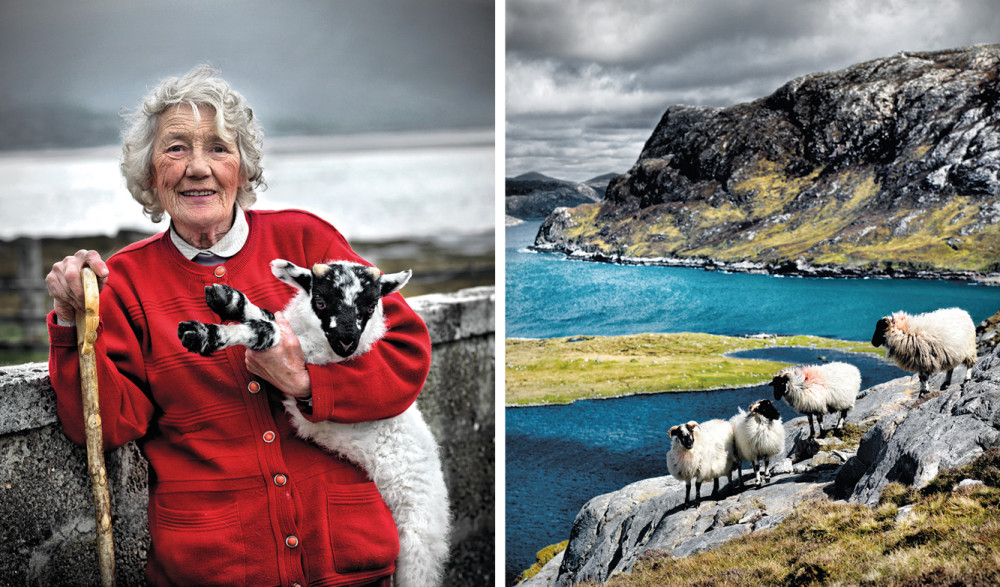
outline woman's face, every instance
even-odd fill
[[[160,114],[153,144],[153,187],[163,208],[170,216],[179,235],[193,245],[206,248],[218,241],[231,227],[236,196],[239,188],[247,180],[240,174],[240,155],[237,145],[221,138],[214,130],[214,109],[203,106],[199,108],[200,122],[196,122],[191,106],[179,105],[169,108]]]

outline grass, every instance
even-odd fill
[[[546,339],[507,339],[505,372],[506,382],[505,400],[508,405],[553,404],[568,403],[578,399],[612,397],[642,393],[703,390],[763,384],[788,363],[727,356],[738,351],[775,347],[799,347],[880,353],[868,344],[809,336],[793,336],[762,339],[733,337],[696,333],[671,333],[607,337],[587,336]]]
[[[515,582],[519,583],[528,579],[534,576],[549,562],[558,554],[567,548],[569,540],[548,546],[540,550],[536,554],[536,563],[521,573]]]
[[[918,210],[879,211],[871,207],[881,188],[871,168],[839,170],[821,178],[822,168],[800,177],[788,176],[783,163],[761,159],[743,171],[730,187],[732,201],[710,202],[702,199],[653,205],[633,213],[603,216],[601,204],[587,204],[570,210],[570,226],[565,232],[567,244],[613,256],[710,258],[722,261],[778,262],[801,257],[815,265],[866,266],[887,263],[917,265],[929,268],[992,271],[1000,246],[1000,226],[990,226],[970,232],[980,204],[968,196],[954,196],[945,203]],[[814,200],[797,201],[799,195],[814,185],[818,190]]]
[[[737,585],[1000,585],[1000,451],[994,447],[965,467],[944,471],[921,492],[895,483],[888,486],[876,508],[821,499],[803,503],[778,527],[737,538],[714,550],[681,559],[662,553],[645,553],[630,574],[613,576],[605,585],[614,587]],[[982,479],[987,485],[952,491],[958,481],[967,478]],[[902,505],[912,506],[912,511],[896,520]]]

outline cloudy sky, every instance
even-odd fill
[[[122,0],[0,0],[0,149],[23,148],[64,140],[79,142],[88,129],[105,138],[107,117],[116,125],[115,117],[120,108],[134,106],[140,97],[162,77],[181,74],[200,62],[214,65],[232,85],[246,95],[267,130],[354,132],[370,130],[422,130],[440,128],[494,128],[495,7],[492,0],[282,0],[173,0],[169,2]],[[90,127],[75,120],[80,114],[91,117]],[[112,127],[112,143],[118,138]]]
[[[579,182],[610,172],[620,173],[629,170],[667,107],[674,104],[726,106],[767,96],[790,79],[810,73],[837,70],[856,63],[905,51],[921,51],[1000,42],[1000,12],[991,0],[652,0],[506,0],[506,36],[506,177],[532,171]]]

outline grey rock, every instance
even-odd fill
[[[725,108],[669,106],[632,167],[610,181],[600,211],[583,241],[577,231],[562,231],[558,221],[549,217],[536,239],[536,246],[567,252],[601,253],[607,260],[620,262],[628,250],[643,249],[648,257],[714,264],[753,261],[772,273],[845,277],[865,275],[975,279],[997,272],[996,265],[985,260],[975,272],[952,267],[929,267],[918,256],[898,254],[896,259],[849,256],[859,248],[877,245],[918,233],[936,236],[940,246],[952,252],[973,251],[985,245],[1000,216],[995,200],[1000,193],[1000,111],[995,76],[1000,63],[1000,45],[982,45],[960,49],[892,55],[836,71],[807,75],[790,81],[767,97]],[[777,245],[775,227],[790,231],[827,219],[837,225],[793,250]],[[930,217],[946,203],[955,205],[957,194],[967,199],[960,212],[961,226],[933,222]],[[831,250],[857,260],[843,267],[813,264],[813,259],[829,258]],[[775,185],[796,185],[775,208]],[[703,211],[725,207],[733,213],[724,221]],[[749,240],[762,245],[749,254],[744,247]],[[879,189],[858,189],[869,180]],[[626,219],[633,219],[627,229],[618,229]]]
[[[851,501],[870,505],[876,504],[883,488],[894,480],[921,489],[943,468],[960,466],[969,462],[989,447],[1000,445],[1000,369],[1000,349],[995,349],[993,353],[981,359],[972,370],[972,379],[962,387],[955,385],[933,398],[915,402],[908,410],[902,410],[894,417],[881,419],[862,439],[857,456],[866,470],[849,496]]]

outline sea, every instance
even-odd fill
[[[405,239],[444,239],[494,231],[495,171],[493,129],[431,133],[321,137],[280,137],[267,139],[262,163],[268,189],[259,192],[255,209],[303,208],[326,218],[351,241],[381,241]],[[166,221],[153,225],[127,191],[119,170],[120,146],[0,153],[0,238],[112,235],[124,229],[153,233],[165,230]]]
[[[1000,288],[937,280],[827,279],[729,273],[692,268],[617,265],[567,259],[562,255],[529,251],[540,222],[530,222],[505,228],[506,296],[506,337],[511,338],[545,338],[581,335],[620,335],[653,332],[701,332],[738,336],[766,333],[783,335],[808,334],[857,341],[870,341],[877,319],[898,309],[916,313],[954,305],[966,309],[977,323],[1000,310]],[[506,583],[534,563],[536,551],[569,538],[574,517],[588,500],[642,479],[667,475],[668,427],[684,421],[729,417],[755,400],[772,394],[769,386],[699,392],[653,394],[600,400],[584,400],[561,406],[509,407],[505,410],[505,455]],[[859,366],[865,387],[908,374],[877,356],[810,349],[770,349],[745,355],[797,363],[842,360]],[[785,420],[798,416],[781,401],[778,406]]]

